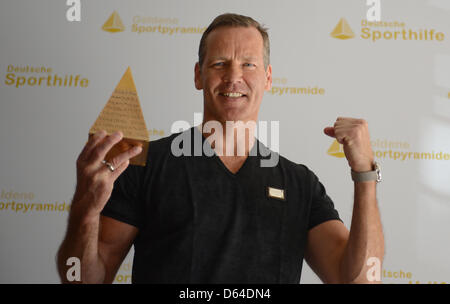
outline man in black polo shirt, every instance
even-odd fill
[[[256,122],[264,91],[271,88],[271,66],[269,62],[269,43],[266,30],[251,18],[232,14],[225,14],[216,18],[203,34],[199,49],[199,61],[195,66],[195,86],[204,93],[204,115],[202,125],[150,143],[146,167],[127,166],[129,159],[140,153],[141,149],[136,147],[110,160],[108,167],[102,162],[107,152],[123,138],[119,131],[109,136],[100,131],[88,141],[77,161],[77,186],[72,204],[67,233],[58,254],[58,267],[62,280],[66,281],[66,260],[73,256],[80,258],[82,282],[112,282],[119,267],[133,243],[135,247],[132,281],[138,283],[299,283],[303,258],[325,283],[371,282],[369,258],[376,257],[381,264],[384,251],[384,243],[376,196],[376,181],[371,178],[374,164],[367,123],[362,120],[349,118],[338,118],[334,126],[325,128],[325,134],[334,137],[342,144],[355,181],[355,196],[353,217],[350,232],[341,222],[332,202],[318,178],[305,166],[294,163],[271,151],[254,138],[251,122]],[[199,157],[194,153],[178,156],[174,151],[200,139],[204,152]],[[230,131],[225,125],[230,122],[245,122]],[[273,166],[261,166],[262,160],[277,159]],[[243,138],[236,135],[244,128],[249,132]],[[207,126],[211,123],[219,124],[214,133]],[[244,143],[244,153],[237,153],[239,143]],[[187,151],[194,152],[195,147],[189,145]]]

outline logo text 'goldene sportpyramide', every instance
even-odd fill
[[[110,160],[118,154],[128,150],[134,146],[140,146],[144,149],[140,154],[130,160],[130,164],[145,166],[147,155],[149,140],[149,134],[142,111],[130,67],[128,67],[122,78],[116,87],[114,91],[89,132],[90,136],[101,130],[105,130],[108,135],[120,130],[123,134],[123,140],[114,146],[104,159]]]
[[[342,39],[342,40],[354,38],[355,36],[347,21],[343,18],[342,17],[330,35],[334,38],[338,39]]]
[[[109,32],[113,33],[117,32],[121,32],[125,30],[125,26],[124,26],[120,17],[116,11],[114,11],[102,27],[103,30]]]
[[[343,151],[343,146],[340,144],[339,144],[337,140],[334,140],[327,152],[328,155],[333,156],[339,158],[344,158],[345,156],[344,149]]]

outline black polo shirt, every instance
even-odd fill
[[[338,213],[317,177],[305,166],[294,163],[280,156],[276,167],[261,167],[261,161],[269,150],[257,140],[252,150],[256,156],[249,156],[236,174],[230,173],[217,155],[207,156],[174,156],[171,151],[172,141],[179,136],[191,136],[193,146],[195,132],[206,142],[200,132],[195,128],[150,143],[146,167],[130,166],[115,182],[113,194],[101,214],[140,228],[134,243],[135,250],[132,277],[132,283],[299,283],[308,230],[325,221],[339,219]],[[284,199],[268,194],[268,187],[272,187],[278,194],[283,192]]]

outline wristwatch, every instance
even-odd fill
[[[375,181],[378,183],[382,181],[381,173],[381,169],[378,163],[374,161],[373,165],[373,169],[372,171],[360,172],[356,172],[352,170],[351,171],[351,176],[353,181],[356,182],[360,182]]]

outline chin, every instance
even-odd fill
[[[234,110],[228,110],[223,116],[222,114],[223,120],[224,121],[244,121],[246,117],[245,113],[241,110],[237,109],[232,109]]]

